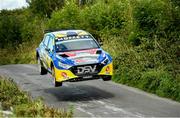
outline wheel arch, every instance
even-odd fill
[[[51,61],[50,65],[51,69],[55,66],[54,65],[52,61]]]
[[[39,56],[39,52],[37,51],[36,51],[36,60],[39,60],[37,59],[41,56]]]

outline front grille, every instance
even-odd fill
[[[86,76],[90,75],[94,75],[99,73],[103,67],[105,65],[101,64],[88,64],[86,65],[80,65],[71,67],[70,69],[72,73],[78,76],[81,76],[86,75]]]

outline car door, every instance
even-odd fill
[[[48,68],[47,59],[48,55],[47,48],[49,41],[49,37],[47,34],[44,38],[43,42],[43,46],[41,47],[42,59],[43,64],[46,69]]]
[[[51,68],[51,64],[54,52],[53,45],[54,47],[54,39],[51,35],[49,38],[49,42],[47,48],[47,65],[50,70]]]

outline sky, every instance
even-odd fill
[[[0,0],[0,10],[4,9],[13,10],[11,9],[22,8],[23,6],[27,6],[26,0]]]

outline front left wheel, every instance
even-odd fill
[[[47,70],[42,66],[42,63],[39,57],[38,60],[38,68],[41,75],[47,74]]]
[[[57,82],[56,79],[54,67],[51,68],[52,73],[53,81],[55,87],[57,87],[62,86],[62,82]]]

